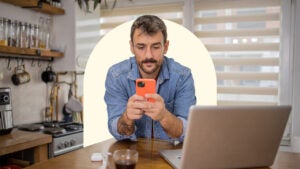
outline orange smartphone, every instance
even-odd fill
[[[155,93],[156,93],[156,81],[153,79],[137,79],[136,82],[136,94],[142,96],[146,97],[145,96],[146,93],[150,94]],[[150,102],[154,102],[156,100],[152,99],[147,100]]]

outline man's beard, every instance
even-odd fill
[[[139,65],[139,66],[143,72],[147,74],[151,74],[157,71],[160,67],[159,63],[157,63],[159,62],[153,59],[146,59],[142,61]],[[155,63],[155,67],[153,69],[149,70],[143,67],[144,62],[145,64],[148,63]]]

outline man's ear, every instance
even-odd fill
[[[132,40],[129,40],[130,48],[132,54],[134,54],[134,49],[132,48],[134,48]]]
[[[166,54],[168,50],[169,45],[169,41],[168,39],[164,45],[164,54]]]

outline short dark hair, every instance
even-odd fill
[[[130,36],[132,42],[133,40],[133,36],[136,29],[141,29],[141,30],[149,35],[151,35],[155,34],[160,31],[162,32],[164,39],[163,39],[165,44],[167,40],[167,29],[165,24],[163,21],[163,20],[156,16],[152,15],[144,15],[139,17],[134,21],[134,22],[131,27],[131,31]]]

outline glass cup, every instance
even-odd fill
[[[113,160],[115,164],[116,169],[135,169],[136,164],[138,160],[138,152],[136,150],[126,149],[122,149],[118,150],[115,150],[113,153]]]

